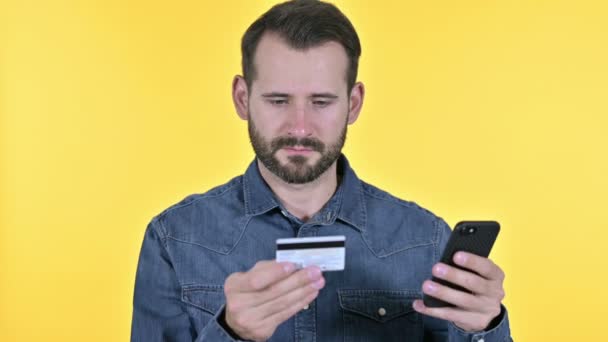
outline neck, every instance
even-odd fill
[[[258,159],[258,168],[263,178],[284,207],[293,215],[305,222],[315,215],[327,203],[334,193],[337,187],[337,161],[332,164],[326,171],[313,181],[305,184],[291,184],[287,183],[268,170]]]

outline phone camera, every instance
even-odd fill
[[[461,234],[464,235],[471,235],[476,233],[477,229],[476,227],[472,226],[466,226],[461,229]]]

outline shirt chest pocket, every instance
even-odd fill
[[[423,328],[421,319],[417,312],[413,310],[412,305],[414,300],[421,297],[416,291],[397,290],[339,289],[338,294],[344,322],[344,341],[421,341],[423,336]]]

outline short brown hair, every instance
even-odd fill
[[[241,44],[243,76],[249,89],[256,76],[253,59],[257,46],[263,34],[268,31],[279,34],[293,49],[305,49],[323,44],[329,41],[339,42],[344,48],[349,60],[346,79],[349,94],[356,81],[358,66],[358,61],[361,54],[361,48],[358,36],[353,26],[349,20],[335,5],[317,0],[292,0],[274,6],[251,24],[243,36]]]

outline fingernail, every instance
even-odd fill
[[[465,254],[461,252],[459,252],[455,254],[454,259],[455,262],[460,265],[464,265],[466,263],[467,259],[467,258]]]
[[[310,267],[308,271],[308,275],[311,280],[318,280],[321,275],[321,270],[317,267]]]
[[[435,270],[436,275],[441,276],[445,276],[447,272],[447,268],[443,265],[436,265]]]
[[[320,289],[323,288],[324,284],[324,279],[322,278],[312,283],[312,287],[316,289]]]
[[[291,273],[294,269],[295,271],[295,265],[291,263],[285,263],[284,262],[283,267],[286,273]]]
[[[428,293],[429,292],[435,292],[437,290],[437,286],[433,283],[429,282],[426,282],[424,285],[424,286]]]
[[[419,300],[415,300],[413,303],[413,308],[417,310],[420,310],[422,308]]]

